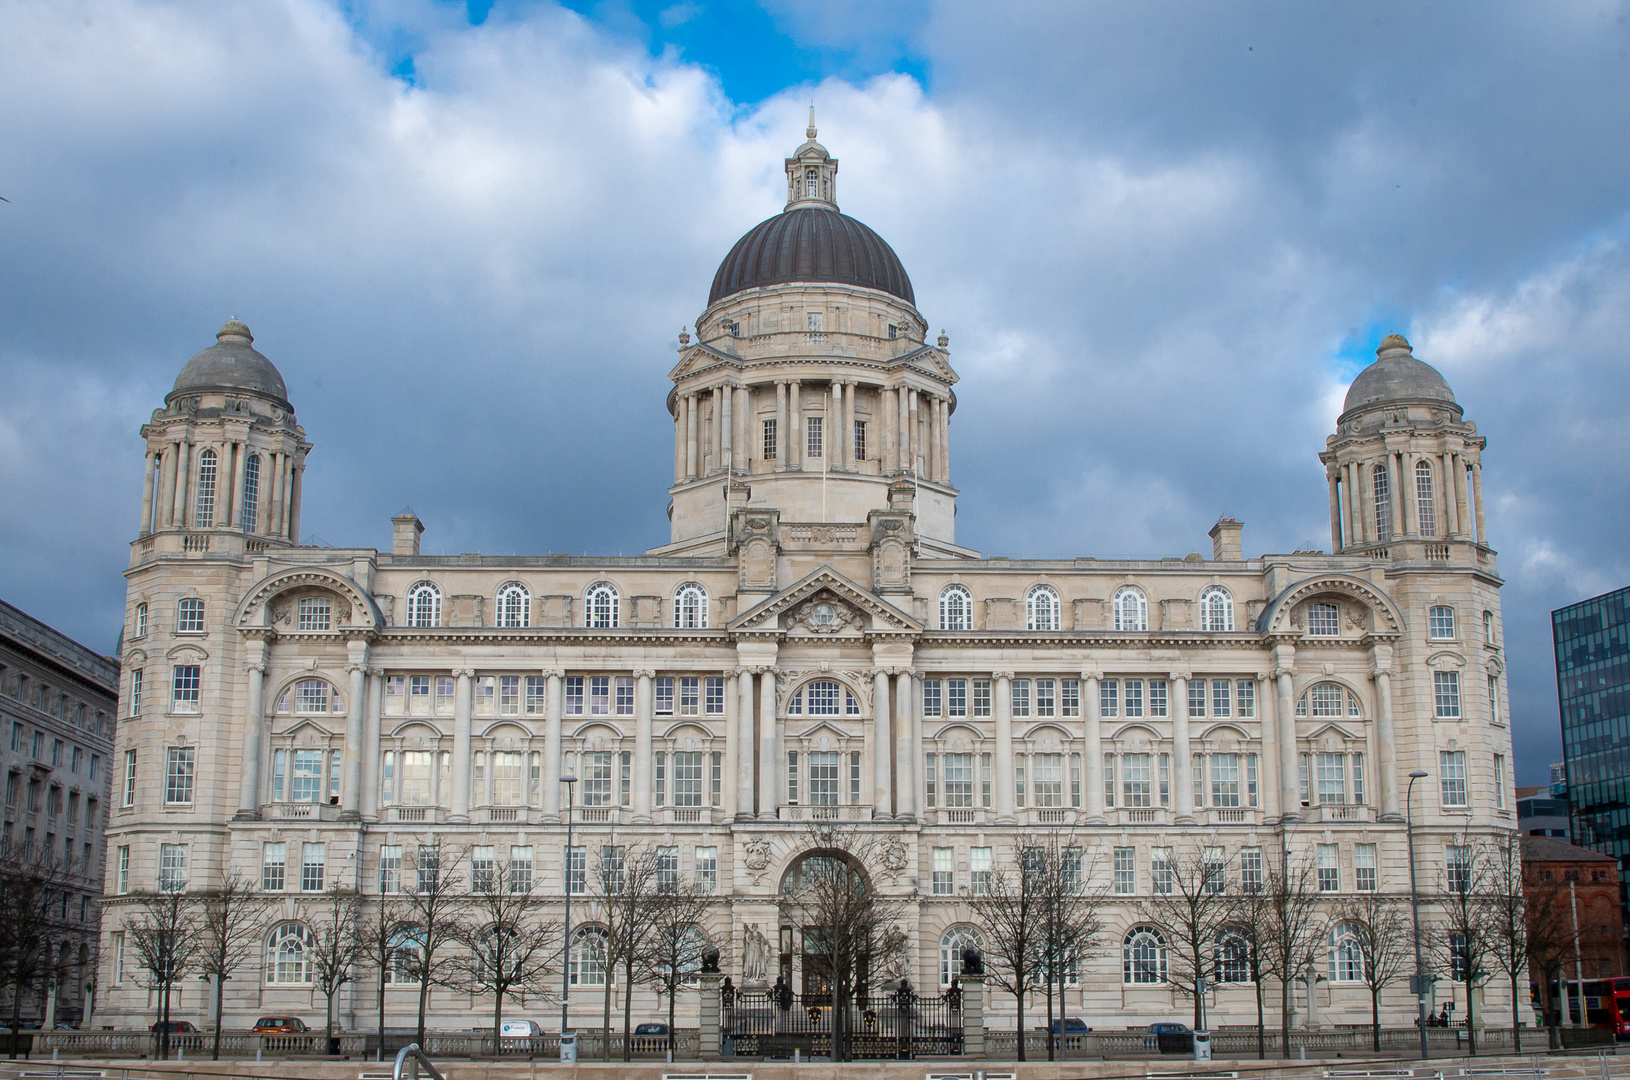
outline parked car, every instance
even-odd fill
[[[304,1033],[310,1030],[300,1018],[267,1016],[258,1019],[252,1029],[252,1034],[293,1034]]]
[[[174,1020],[166,1022],[160,1021],[151,1025],[150,1031],[155,1034],[163,1032],[168,1025],[168,1031],[173,1034],[187,1034],[198,1033],[199,1029],[190,1021],[180,1020]]]
[[[668,1025],[664,1023],[653,1022],[637,1024],[632,1034],[636,1037],[666,1037],[669,1033]]]
[[[1087,1025],[1080,1018],[1073,1017],[1061,1019],[1054,1019],[1051,1029],[1053,1034],[1060,1034],[1062,1029],[1062,1034],[1084,1035],[1092,1032],[1093,1028]],[[1041,1026],[1045,1031],[1045,1025]]]
[[[500,1038],[527,1038],[544,1034],[541,1025],[529,1020],[508,1020],[502,1022],[500,1026]]]
[[[1148,1025],[1144,1039],[1144,1049],[1155,1049],[1163,1053],[1172,1053],[1193,1052],[1193,1033],[1185,1024],[1174,1022],[1157,1022]]]

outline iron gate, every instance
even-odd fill
[[[846,1034],[850,1058],[885,1059],[954,1055],[964,1052],[960,987],[936,997],[918,997],[907,983],[902,989],[873,997],[863,993],[846,1008]],[[827,1057],[831,1055],[834,1009],[831,995],[797,995],[787,989],[737,990],[727,985],[721,988],[721,1035],[726,1055],[790,1058],[795,1050],[812,1057]]]

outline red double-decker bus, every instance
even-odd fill
[[[1598,980],[1568,980],[1563,984],[1567,993],[1567,1006],[1573,1025],[1612,1030],[1617,1040],[1630,1040],[1630,977]],[[1555,982],[1550,985],[1552,1002],[1557,1002],[1560,991]],[[1540,1005],[1536,994],[1535,1008],[1538,1012]]]

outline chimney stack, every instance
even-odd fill
[[[420,552],[420,537],[424,530],[423,524],[408,507],[400,514],[392,518],[393,530],[393,548],[391,552],[395,555],[418,556]]]
[[[1209,532],[1213,542],[1214,561],[1239,561],[1243,559],[1241,534],[1244,524],[1226,516],[1219,519]]]

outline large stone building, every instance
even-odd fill
[[[104,874],[104,843],[120,673],[117,661],[97,653],[11,605],[0,600],[0,767],[5,773],[4,821],[0,829],[0,875],[17,872],[17,861],[46,870],[41,882],[55,894],[46,919],[36,921],[54,957],[39,985],[25,995],[21,1016],[45,1025],[80,1022],[94,999],[94,955]],[[9,986],[0,1001],[3,1017],[11,1017]],[[143,625],[145,610],[132,608],[135,625]],[[9,896],[28,895],[24,890],[7,891]]]
[[[1176,852],[1220,847],[1236,881],[1290,856],[1314,862],[1333,901],[1354,890],[1407,891],[1404,777],[1427,770],[1413,797],[1422,883],[1437,882],[1458,839],[1514,828],[1495,554],[1484,536],[1479,437],[1442,377],[1393,335],[1356,380],[1324,452],[1333,551],[1245,557],[1236,520],[1213,525],[1211,555],[1132,560],[987,558],[956,543],[951,420],[959,404],[945,336],[932,337],[901,262],[880,236],[836,207],[838,165],[811,131],[787,163],[787,208],[745,234],[719,267],[694,340],[683,334],[667,403],[675,440],[670,543],[638,557],[422,555],[418,518],[396,517],[393,550],[299,546],[302,479],[311,447],[275,368],[235,320],[189,362],[143,432],[148,466],[129,574],[129,612],[149,611],[147,636],[129,635],[125,679],[145,678],[146,702],[120,729],[121,780],[110,837],[131,888],[202,887],[230,869],[286,897],[257,967],[228,984],[228,1023],[266,1012],[322,1012],[301,959],[300,897],[339,881],[371,893],[397,887],[417,845],[429,843],[525,864],[550,896],[564,890],[563,775],[575,775],[577,845],[656,844],[719,896],[713,931],[738,982],[774,978],[778,942],[791,941],[794,985],[815,969],[780,925],[780,883],[807,851],[807,823],[831,817],[881,835],[874,887],[909,901],[912,982],[942,986],[958,944],[973,937],[969,895],[1040,830],[1068,829],[1112,895],[1104,949],[1070,992],[1069,1012],[1109,1028],[1167,1016],[1181,1004],[1166,983],[1163,945],[1137,915]],[[120,941],[123,906],[106,919],[104,1022],[136,1025],[149,1005]],[[1314,1009],[1369,1008],[1350,964],[1333,959]],[[1255,1016],[1250,988],[1226,983],[1213,995],[1223,1023]],[[437,990],[432,1023],[469,1027],[471,999]],[[595,984],[592,926],[573,946],[577,987]],[[394,1025],[411,1017],[415,995],[404,986],[387,995]],[[1414,1009],[1401,987],[1386,997],[1387,1018],[1407,1025]],[[368,1023],[370,992],[343,999],[345,1022]],[[574,1016],[598,1016],[596,991],[573,995]],[[991,996],[996,1026],[1010,1002]],[[642,990],[636,1013],[658,1008]]]

